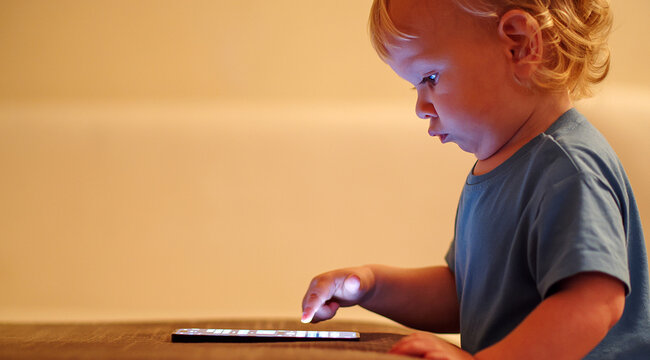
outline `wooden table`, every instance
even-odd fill
[[[394,342],[413,331],[403,327],[359,322],[331,321],[313,325],[305,325],[297,321],[281,320],[216,320],[214,321],[185,321],[138,323],[92,323],[70,324],[0,324],[0,359],[221,359],[339,359],[343,360],[372,359],[404,359],[404,357],[386,354]],[[357,331],[361,333],[360,341],[295,342],[267,343],[171,343],[171,333],[178,328],[282,329]]]

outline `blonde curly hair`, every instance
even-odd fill
[[[609,0],[453,0],[460,8],[473,15],[498,21],[503,14],[512,9],[520,9],[526,11],[539,22],[545,47],[543,54],[542,65],[532,77],[532,82],[537,88],[550,91],[561,91],[568,90],[571,98],[575,100],[592,96],[592,86],[604,80],[610,69],[610,54],[607,42],[613,20]],[[386,60],[388,53],[386,46],[389,40],[407,40],[417,37],[400,31],[391,20],[388,13],[388,4],[390,0],[374,0],[369,17],[369,29],[372,45],[382,59]]]

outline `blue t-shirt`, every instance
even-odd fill
[[[497,168],[482,176],[469,175],[461,195],[457,212],[455,236],[445,260],[455,275],[460,308],[461,345],[464,350],[475,353],[501,340],[546,298],[551,295],[558,281],[582,272],[597,271],[618,278],[627,286],[624,315],[606,337],[586,358],[593,359],[629,359],[650,358],[650,292],[648,286],[648,264],[640,217],[628,179],[618,158],[603,136],[574,108],[560,117],[550,128],[532,140]]]

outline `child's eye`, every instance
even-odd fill
[[[427,83],[433,85],[437,85],[437,84],[439,80],[439,73],[437,72],[435,73],[424,77],[418,85],[421,85]],[[415,87],[411,88],[414,90],[417,88]]]
[[[439,73],[436,72],[436,73],[429,75],[424,78],[423,77],[422,83],[429,83],[433,85],[435,85],[438,83],[439,77]]]

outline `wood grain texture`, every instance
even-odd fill
[[[0,359],[268,359],[398,359],[402,357],[385,354],[392,345],[411,330],[397,326],[358,322],[332,321],[314,325],[305,325],[297,321],[275,320],[217,320],[215,321],[187,321],[136,323],[33,324],[0,324]],[[176,328],[207,328],[335,330],[354,331],[361,332],[361,340],[357,342],[336,341],[320,342],[258,343],[231,344],[225,343],[171,343],[171,334]]]

